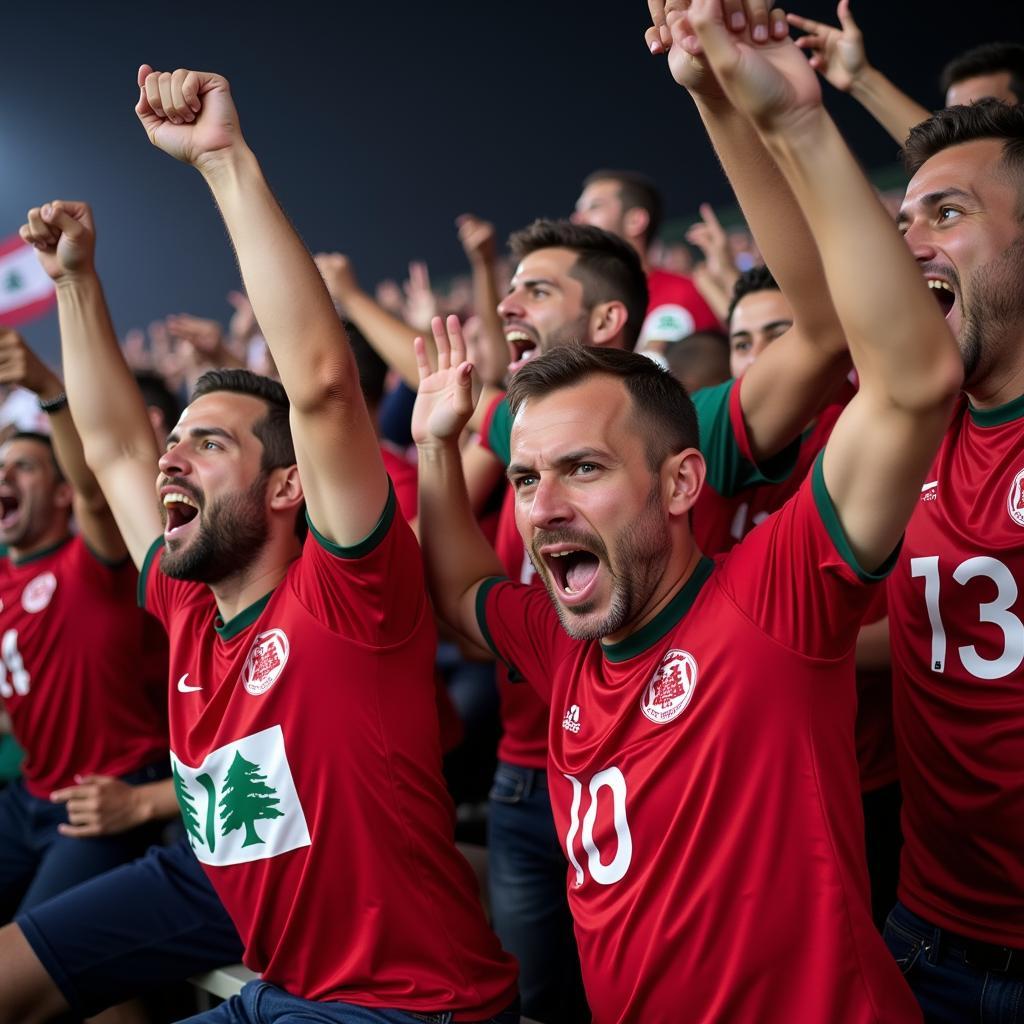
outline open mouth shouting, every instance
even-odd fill
[[[513,375],[531,358],[539,353],[539,341],[533,329],[520,324],[508,324],[505,328],[505,336],[512,358],[508,368],[509,376]]]
[[[539,552],[551,580],[552,588],[560,603],[569,608],[578,608],[588,602],[593,596],[601,576],[602,560],[600,556],[581,546],[569,543],[545,545]]]
[[[200,508],[198,500],[179,486],[168,486],[161,489],[160,494],[164,519],[164,537],[167,542],[185,540],[193,528],[193,523],[198,517]]]
[[[928,276],[926,280],[927,285],[939,305],[944,317],[948,319],[957,301],[957,293],[952,283],[944,277]]]
[[[20,511],[21,503],[20,496],[12,491],[5,491],[0,494],[0,532],[7,534],[17,527],[20,517]]]

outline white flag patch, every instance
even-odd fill
[[[171,754],[174,785],[189,840],[197,859],[204,863],[220,866],[243,863],[272,857],[309,845],[311,841],[288,763],[281,726],[274,726],[212,751],[197,768],[190,767]]]

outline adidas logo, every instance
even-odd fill
[[[566,711],[562,724],[563,729],[573,733],[579,733],[580,729],[580,709],[578,705],[574,704]]]

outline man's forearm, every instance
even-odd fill
[[[874,67],[868,67],[854,80],[849,93],[862,104],[865,108],[901,146],[905,143],[911,128],[930,116],[928,111],[898,88],[885,76]]]
[[[815,241],[793,192],[772,156],[749,121],[726,101],[711,102],[698,98],[697,108],[716,153],[731,184],[748,225],[767,265],[792,307],[795,320],[808,335],[835,350],[842,350],[845,346],[827,288]]]
[[[938,358],[942,350],[928,336],[928,325],[938,336],[948,336],[948,357],[956,347],[934,300],[923,286],[919,268],[828,115],[820,107],[791,128],[766,134],[765,139],[799,201],[818,246],[832,298],[844,328],[862,383],[881,383],[896,404],[914,407],[919,396],[935,394],[936,372],[946,379],[951,360]]]
[[[479,528],[470,506],[457,444],[450,443],[419,447],[419,512],[420,532],[429,589],[440,617],[462,633],[467,631],[460,619],[461,599],[471,587],[482,579],[503,574],[501,563]]]
[[[114,458],[129,453],[156,463],[157,448],[142,398],[118,344],[100,281],[94,272],[60,281],[57,286],[58,307],[65,386],[74,415],[73,431],[76,427],[87,466],[99,477]]]
[[[414,390],[418,385],[418,374],[413,345],[413,341],[418,332],[382,307],[374,298],[360,289],[346,296],[343,304],[345,313],[386,363],[400,375],[405,384]]]
[[[315,264],[274,197],[253,153],[242,147],[203,166],[202,171],[218,205],[235,248],[246,290],[293,407],[300,412],[320,407],[328,396],[336,398],[339,385],[353,396],[359,394],[354,365],[342,325]]]
[[[503,382],[510,362],[508,346],[505,340],[502,321],[496,310],[500,301],[494,265],[481,259],[472,260],[472,273],[474,308],[480,320],[479,364],[476,369],[485,384],[500,386]]]

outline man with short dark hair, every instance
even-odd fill
[[[163,73],[141,66],[136,112],[153,145],[201,170],[224,218],[283,386],[240,370],[211,373],[170,434],[157,466],[158,503],[153,501],[154,449],[151,431],[114,337],[94,265],[92,215],[83,203],[55,202],[31,211],[23,233],[58,284],[67,385],[86,452],[124,529],[130,553],[141,569],[140,597],[171,635],[171,736],[173,777],[189,841],[245,942],[245,962],[263,976],[202,1020],[410,1021],[430,1017],[502,1024],[515,1020],[515,968],[486,925],[470,868],[453,846],[451,804],[443,786],[433,678],[434,629],[415,540],[396,508],[344,331],[314,264],[277,204],[241,134],[228,83],[218,75],[183,70]],[[295,529],[304,508],[310,530],[303,544]]]
[[[662,200],[659,192],[651,179],[634,171],[598,170],[586,177],[573,217],[574,222],[599,227],[623,239],[635,249],[644,265],[650,295],[648,307],[639,336],[642,344],[675,342],[695,331],[719,328],[718,318],[691,279],[648,264],[648,252],[657,235],[662,220]]]
[[[957,56],[946,65],[941,73],[940,84],[945,97],[946,106],[969,104],[984,98],[992,98],[1011,105],[1024,104],[1024,44],[1006,42],[993,42],[977,46]]]
[[[852,650],[872,581],[885,576],[946,423],[962,372],[955,345],[892,224],[822,108],[816,77],[791,41],[729,30],[719,0],[694,0],[687,12],[671,12],[673,74],[686,78],[684,40],[696,33],[704,76],[712,70],[737,111],[754,119],[818,242],[827,280],[863,382],[810,476],[792,501],[716,565],[700,554],[688,522],[705,477],[694,410],[672,377],[635,354],[598,349],[560,348],[529,362],[513,380],[510,479],[516,492],[516,522],[548,594],[506,579],[474,525],[461,478],[456,438],[472,407],[471,372],[456,321],[434,331],[440,360],[434,372],[420,346],[422,380],[412,428],[420,450],[421,523],[428,577],[439,614],[475,642],[485,642],[550,701],[548,793],[570,865],[566,879],[594,1022],[686,1020],[830,1023],[919,1020],[919,1011],[872,925],[867,902],[853,733]]]
[[[965,389],[920,495],[888,591],[893,667],[893,705],[903,798],[903,848],[898,903],[890,916],[885,937],[931,1021],[962,1020],[995,1007],[1024,1004],[1024,710],[1020,697],[1024,636],[1024,370],[1024,106],[983,99],[973,105],[947,108],[913,129],[904,151],[911,178],[898,223],[961,350]]]

